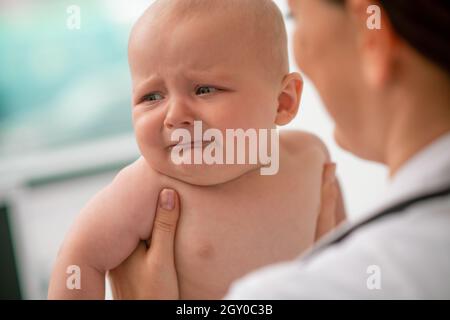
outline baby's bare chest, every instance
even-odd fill
[[[265,177],[256,177],[241,184],[237,183],[229,188],[208,189],[190,188],[182,185],[177,188],[180,195],[182,210],[176,238],[176,253],[177,269],[179,273],[181,290],[186,293],[185,298],[204,298],[200,295],[214,296],[227,289],[229,284],[246,273],[259,267],[272,263],[293,258],[313,243],[320,194],[317,189],[311,187],[311,174],[298,172],[287,176]]]

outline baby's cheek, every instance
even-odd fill
[[[214,114],[214,118],[207,123],[214,126],[214,128],[218,129],[224,132],[228,129],[249,128],[249,125],[252,123],[255,116],[249,109],[249,106],[246,104],[238,104],[240,105],[235,105],[219,110]]]
[[[155,125],[154,121],[148,117],[140,117],[134,121],[134,126],[135,134],[137,142],[143,153],[149,149],[157,147],[160,144],[158,140],[159,136],[159,126]]]

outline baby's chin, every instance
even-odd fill
[[[242,176],[259,168],[257,165],[231,165],[223,164],[225,165],[215,164],[211,165],[205,164],[182,164],[178,165],[171,162],[166,162],[164,163],[150,163],[151,166],[160,173],[169,177],[185,183],[197,186],[215,186],[236,180]]]

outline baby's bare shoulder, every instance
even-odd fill
[[[330,160],[330,156],[327,148],[323,141],[320,138],[313,134],[305,131],[295,130],[286,130],[280,132],[280,143],[281,147],[285,150],[288,155],[295,158],[300,157],[316,157],[323,158],[323,161],[326,162]]]
[[[122,182],[136,178],[141,177],[149,173],[148,169],[152,169],[146,164],[145,158],[141,157],[139,159],[121,169],[114,179],[114,181],[118,180],[116,181]]]
[[[140,226],[145,219],[149,216],[148,212],[152,212],[156,204],[157,196],[159,192],[159,176],[140,159],[135,162],[122,169],[107,186],[93,197],[83,211],[91,212],[91,216],[101,217],[101,220],[108,221],[113,217],[112,221],[122,221],[121,225],[133,225]]]
[[[156,204],[158,195],[161,187],[161,175],[148,165],[144,158],[140,158],[120,171],[104,191],[100,200],[104,203],[108,203],[108,210],[121,212],[121,215],[127,219],[133,219],[141,220],[143,216],[147,216],[146,212],[153,210]]]
[[[120,170],[111,183],[110,182],[109,188],[114,190],[118,190],[123,193],[123,192],[140,193],[146,193],[146,191],[150,191],[154,185],[158,183],[160,175],[153,169],[149,166],[143,157],[142,157],[137,160],[129,165]]]
[[[141,159],[121,170],[110,184],[97,193],[81,211],[66,239],[62,251],[68,252],[79,255],[97,270],[105,271],[115,268],[131,254],[140,240],[149,238],[152,228],[157,196],[156,192],[158,181],[152,180],[153,174]]]

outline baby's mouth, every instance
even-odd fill
[[[187,149],[189,148],[193,149],[200,148],[204,148],[214,141],[215,140],[210,140],[212,141],[193,141],[189,143],[175,143],[169,146],[168,149],[171,150],[176,146],[178,146],[183,149]]]

